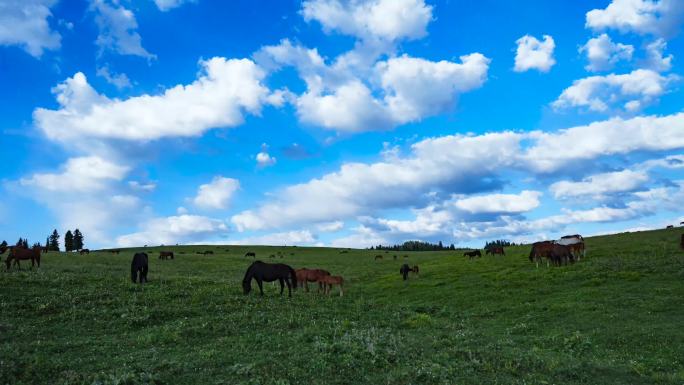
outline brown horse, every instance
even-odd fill
[[[170,259],[174,259],[174,253],[170,251],[161,251],[160,250],[159,259],[165,260]]]
[[[415,265],[411,268],[411,272],[415,274],[417,276],[419,276],[419,267],[416,265]]]
[[[535,262],[537,267],[542,260],[542,258],[547,258],[547,267],[549,264],[549,254],[553,248],[554,242],[552,241],[542,241],[533,243],[531,252],[530,253],[529,258],[531,262]]]
[[[85,254],[89,254],[90,252],[90,250],[88,249],[81,249],[80,251],[79,249],[79,254],[81,255]]]
[[[336,276],[327,275],[322,277],[320,281],[324,286],[324,293],[328,295],[330,294],[333,285],[338,285],[340,292],[340,296],[343,296],[343,285],[344,281],[342,276]]]
[[[38,267],[40,267],[40,263],[41,247],[38,246],[31,249],[26,249],[22,247],[17,246],[12,248],[11,247],[7,258],[5,262],[8,270],[9,270],[11,265],[11,261],[14,260],[14,264],[20,268],[19,260],[31,260],[32,268],[37,264]]]
[[[382,260],[383,258],[383,256],[381,255],[376,255],[374,258],[374,260]]]
[[[325,277],[331,275],[328,271],[321,269],[312,269],[302,268],[295,270],[296,276],[298,282],[302,282],[306,292],[309,292],[308,286],[308,282],[319,282],[319,291],[323,288],[323,284],[321,280]]]
[[[504,248],[499,246],[494,246],[486,249],[486,254],[490,254],[495,255],[500,254],[498,255],[503,255],[505,256]]]

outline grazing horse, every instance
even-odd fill
[[[494,246],[486,249],[486,254],[490,254],[495,255],[500,254],[498,255],[503,255],[505,256],[504,248],[499,246]]]
[[[114,254],[119,254],[121,250],[117,249],[113,249],[108,251],[111,253]]]
[[[538,267],[543,258],[547,258],[547,267],[550,259],[549,254],[553,247],[554,243],[553,241],[542,241],[533,243],[529,258],[531,262],[535,262],[537,267]]]
[[[263,297],[263,291],[262,282],[264,281],[268,282],[279,281],[281,288],[280,294],[283,294],[285,282],[287,284],[288,290],[288,296],[291,297],[291,290],[297,288],[297,279],[295,270],[288,265],[279,263],[275,264],[266,263],[259,261],[255,261],[248,268],[242,282],[244,294],[249,294],[251,290],[251,283],[252,279],[256,279],[261,294]]]
[[[374,260],[382,260],[383,258],[383,256],[381,255],[376,255],[374,258]]]
[[[9,248],[9,252],[5,262],[8,270],[9,270],[11,265],[11,261],[14,260],[14,264],[20,268],[19,260],[31,260],[32,268],[37,264],[38,267],[40,267],[41,246],[37,246],[30,249],[27,249],[19,246]]]
[[[402,276],[404,281],[406,281],[408,279],[408,275],[410,271],[412,271],[408,264],[403,264],[400,269],[400,273]]]
[[[415,265],[411,268],[411,272],[415,274],[417,276],[419,276],[419,267],[416,265]]]
[[[131,279],[134,284],[138,279],[141,284],[148,281],[147,277],[148,271],[148,255],[143,252],[134,254],[131,264]]]
[[[471,259],[475,257],[480,257],[482,256],[480,250],[473,250],[475,251],[464,252],[463,256],[466,257],[466,256],[470,258]]]
[[[90,250],[88,249],[81,249],[80,251],[79,249],[79,254],[81,255],[85,254],[89,254],[90,252]]]
[[[319,291],[324,288],[321,279],[331,274],[327,271],[322,269],[312,269],[302,268],[296,270],[296,277],[298,282],[303,283],[306,292],[309,292],[308,286],[308,282],[319,282]]]
[[[160,250],[159,259],[165,260],[170,259],[174,259],[174,253],[170,251],[161,251]]]
[[[256,254],[253,252],[247,252],[245,255],[245,257],[249,257],[250,256],[254,258],[256,257]]]
[[[333,285],[338,285],[340,292],[340,296],[343,296],[343,285],[344,281],[341,276],[335,276],[327,275],[322,277],[320,282],[324,285],[324,294],[330,295],[331,290]]]
[[[586,252],[585,249],[584,238],[578,234],[573,235],[568,235],[564,236],[558,241],[556,243],[570,247],[571,251],[576,258],[580,261],[580,257],[584,257]]]

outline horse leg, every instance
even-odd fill
[[[344,296],[343,295],[343,285],[341,282],[339,286],[340,292],[340,297]]]
[[[260,293],[263,297],[264,293],[263,294],[262,280],[258,278],[257,279],[257,283],[259,287]]]
[[[288,297],[292,297],[291,292],[291,284],[289,280],[287,279],[285,279],[285,283],[287,284],[288,292]]]
[[[279,278],[280,288],[281,286],[280,295],[282,296],[284,289],[284,283],[282,278]]]

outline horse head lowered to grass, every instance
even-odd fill
[[[297,279],[295,270],[288,265],[279,263],[274,264],[266,263],[259,261],[255,261],[248,268],[242,282],[244,294],[249,294],[251,291],[251,283],[252,279],[256,280],[260,290],[260,294],[263,295],[263,289],[262,282],[272,282],[278,280],[280,283],[281,289],[280,294],[283,294],[285,284],[287,284],[288,290],[288,296],[291,296],[291,290],[297,288]]]

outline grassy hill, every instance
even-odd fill
[[[684,384],[684,252],[677,247],[682,228],[587,238],[587,258],[574,265],[558,268],[536,267],[528,261],[529,246],[507,247],[507,256],[468,260],[455,252],[388,252],[292,247],[202,246],[163,247],[176,253],[176,260],[157,260],[159,248],[145,248],[150,255],[150,283],[142,287],[129,282],[131,249],[116,255],[95,252],[84,256],[60,253],[45,254],[41,269],[30,271],[25,261],[23,271],[0,272],[0,384],[519,384]],[[276,260],[297,267],[321,267],[346,277],[345,297],[297,291],[291,299],[278,296],[279,287],[265,284],[266,296],[242,295],[240,281],[252,259],[243,257],[245,251],[255,251],[258,259],[269,262],[269,255],[280,252],[285,256]],[[398,271],[405,254],[409,263],[420,265],[421,274],[404,285]],[[214,255],[197,255],[198,250],[214,250]],[[379,253],[386,257],[380,262],[372,257]]]

